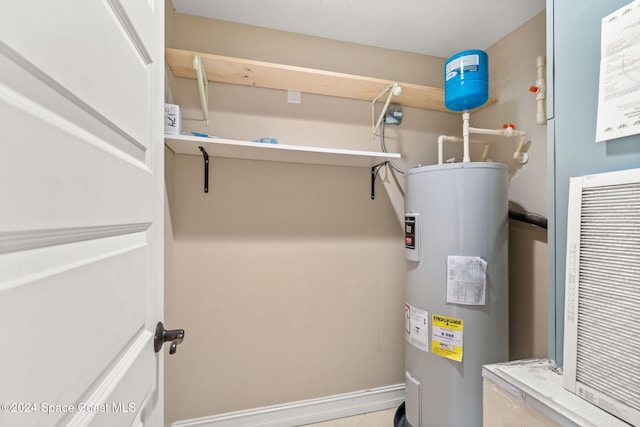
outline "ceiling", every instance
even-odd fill
[[[292,0],[172,0],[177,12],[245,24],[361,44],[437,56],[447,58],[461,51],[469,49],[486,49],[524,23],[544,10],[546,0]]]

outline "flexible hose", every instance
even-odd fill
[[[385,122],[384,119],[381,123],[380,130],[380,139],[381,147],[382,151],[386,153],[388,152],[384,142],[385,136],[384,137],[385,131]],[[390,159],[389,163],[393,169],[394,170],[399,173],[403,174],[407,171],[399,167],[391,160]]]
[[[528,212],[524,212],[509,210],[508,214],[510,219],[534,225],[544,229],[547,229],[548,222],[547,218],[535,213]]]

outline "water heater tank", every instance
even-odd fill
[[[444,68],[444,79],[445,107],[450,110],[455,111],[463,111],[479,107],[485,103],[488,99],[488,58],[486,52],[479,50],[466,50],[453,56],[446,61]]]
[[[482,365],[508,361],[508,167],[502,164],[471,162],[420,167],[409,170],[406,175],[405,248],[407,259],[405,290],[405,308],[406,420],[410,426],[482,426]]]

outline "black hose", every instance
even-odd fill
[[[518,221],[523,222],[537,226],[546,230],[548,226],[548,222],[547,218],[535,213],[515,211],[516,210],[509,210],[508,214],[510,219]]]

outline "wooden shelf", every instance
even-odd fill
[[[208,54],[183,50],[167,48],[165,52],[166,60],[173,74],[178,77],[197,78],[196,72],[193,66],[193,59],[196,55],[200,57],[209,81],[285,90],[371,101],[389,86],[393,81],[381,79],[265,62]],[[394,104],[452,113],[444,107],[444,89],[429,87],[408,83],[396,82],[402,87],[402,93],[393,99]],[[484,106],[494,103],[495,99],[491,98]]]
[[[207,152],[209,156],[230,158],[310,164],[344,166],[371,167],[389,160],[396,160],[400,158],[400,154],[339,149],[262,143],[183,135],[173,135],[165,134],[165,144],[175,153],[201,156],[202,154],[198,147],[202,146]]]

